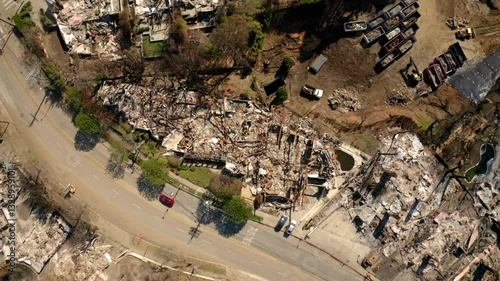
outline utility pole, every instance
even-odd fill
[[[12,34],[12,29],[11,29],[8,34],[7,38],[2,46],[0,50],[0,54],[2,54],[4,49]],[[0,21],[1,21],[13,27],[15,27],[15,25],[10,22],[5,20],[1,18],[0,17]]]

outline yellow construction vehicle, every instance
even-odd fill
[[[422,81],[423,76],[421,71],[419,70],[412,57],[410,57],[410,61],[408,70],[407,71],[407,77],[417,83],[420,81]],[[410,70],[411,68],[411,72]]]
[[[468,39],[475,38],[475,28],[465,27],[464,28],[460,28],[460,29],[456,31],[455,35],[457,39],[463,40]]]

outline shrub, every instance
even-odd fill
[[[142,176],[151,184],[155,186],[160,186],[165,184],[169,180],[168,171],[166,166],[167,162],[165,158],[159,157],[160,158],[147,160],[141,162],[140,165],[142,172]]]
[[[255,52],[259,52],[263,47],[264,41],[266,36],[262,29],[262,25],[257,21],[252,21],[250,24],[251,30],[249,39],[250,41],[250,45],[253,51]]]
[[[282,64],[281,64],[284,69],[288,72],[295,63],[293,59],[287,56],[288,57],[284,57],[282,61]]]
[[[224,204],[223,209],[227,214],[230,220],[237,224],[246,223],[248,219],[252,217],[252,209],[250,205],[246,203],[244,199],[240,197],[233,197]]]
[[[223,175],[215,175],[210,181],[208,185],[207,189],[215,195],[218,196],[218,194],[226,194],[238,196],[241,192],[242,184],[241,180]]]
[[[48,89],[53,92],[60,94],[64,92],[65,90],[65,83],[55,66],[47,62],[46,62],[42,65],[43,69],[43,70],[49,81]]]
[[[287,100],[288,99],[288,95],[287,91],[285,87],[279,87],[277,90],[276,94],[277,98],[280,102],[283,102]]]
[[[75,124],[77,128],[81,129],[81,130],[90,134],[96,134],[100,132],[101,126],[99,121],[93,117],[86,113],[82,112],[79,112],[75,119]]]
[[[54,28],[55,23],[48,17],[42,8],[41,7],[39,11],[40,19],[40,20],[45,30],[50,30],[53,26]]]
[[[77,112],[83,109],[84,107],[84,103],[82,102],[82,98],[80,93],[76,88],[72,87],[67,87],[65,93],[65,97],[67,101],[68,101],[73,110]]]
[[[259,14],[258,18],[260,23],[262,24],[262,28],[264,31],[268,31],[271,25],[272,20],[274,11],[274,9],[267,9]]]

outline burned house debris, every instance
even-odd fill
[[[51,3],[51,9],[68,53],[94,57],[113,59],[120,59],[119,52],[122,48],[119,43],[125,31],[121,30],[120,23],[123,17],[130,21],[132,16],[136,25],[135,32],[139,33],[152,43],[164,41],[168,38],[172,16],[173,3],[169,0],[165,1],[159,0],[136,0],[129,3],[117,0],[87,0],[83,1],[73,0],[62,0]],[[216,0],[194,0],[192,1],[180,1],[179,5],[183,18],[187,21],[189,29],[210,28],[216,26],[215,14],[220,3]],[[129,14],[129,9],[134,12]],[[132,37],[133,41],[138,38]]]
[[[344,186],[349,191],[341,191],[341,199],[338,204],[344,207],[360,235],[372,246],[377,249],[363,263],[366,267],[370,267],[375,273],[384,271],[384,266],[388,266],[384,259],[400,265],[418,275],[422,275],[431,280],[439,280],[437,278],[458,276],[460,272],[468,271],[462,275],[471,274],[476,268],[470,268],[471,264],[478,264],[479,260],[473,259],[484,251],[488,251],[493,264],[500,258],[500,253],[494,246],[496,239],[494,232],[486,227],[488,221],[498,224],[499,220],[498,213],[500,200],[498,186],[498,173],[490,173],[489,177],[482,176],[473,187],[474,193],[467,191],[453,173],[442,166],[431,153],[425,148],[416,135],[402,131],[391,138],[382,138],[382,147],[379,153],[361,169],[359,174],[349,179]],[[318,217],[313,219],[309,224],[318,227],[318,220],[324,220]],[[465,199],[473,200],[473,204],[461,204]],[[385,278],[399,280],[395,275]],[[497,158],[496,165],[500,162]]]
[[[0,187],[2,215],[0,215],[0,228],[2,237],[1,241],[2,245],[1,251],[5,264],[15,267],[18,263],[26,265],[39,274],[46,264],[52,257],[66,239],[71,230],[71,226],[58,213],[45,214],[43,208],[31,210],[26,202],[27,198],[26,193],[21,192],[24,182],[21,172],[13,161],[5,161],[0,163]]]
[[[56,2],[51,7],[58,25],[61,36],[70,54],[72,53],[86,56],[96,56],[106,58],[114,58],[119,48],[118,42],[116,36],[117,28],[116,24],[112,19],[117,17],[121,10],[121,3],[117,0],[104,1],[96,3],[90,0],[84,1],[69,0]]]
[[[318,189],[333,190],[342,182],[345,174],[356,170],[362,160],[355,154],[354,149],[347,148],[338,140],[327,135],[319,136],[312,128],[312,123],[307,119],[301,119],[297,122],[292,122],[291,113],[281,108],[270,111],[258,107],[254,102],[224,98],[214,99],[183,89],[158,91],[154,89],[120,83],[106,83],[98,92],[98,98],[107,106],[111,108],[136,130],[148,131],[168,151],[184,155],[184,163],[190,165],[202,165],[206,167],[221,168],[226,172],[242,179],[245,185],[253,195],[279,196],[289,199],[286,203],[276,200],[269,200],[261,208],[289,208],[292,204],[299,209],[309,202],[309,195],[318,193]]]
[[[216,24],[215,14],[220,3],[219,0],[183,0],[178,2],[180,2],[181,14],[188,24],[190,29],[204,29],[214,27]]]

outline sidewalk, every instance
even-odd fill
[[[187,191],[193,195],[197,197],[200,197],[208,191],[204,188],[192,183],[186,179],[183,178],[170,171],[168,171],[168,176],[181,184],[181,189],[183,189]],[[175,187],[175,184],[171,184],[174,185]]]

